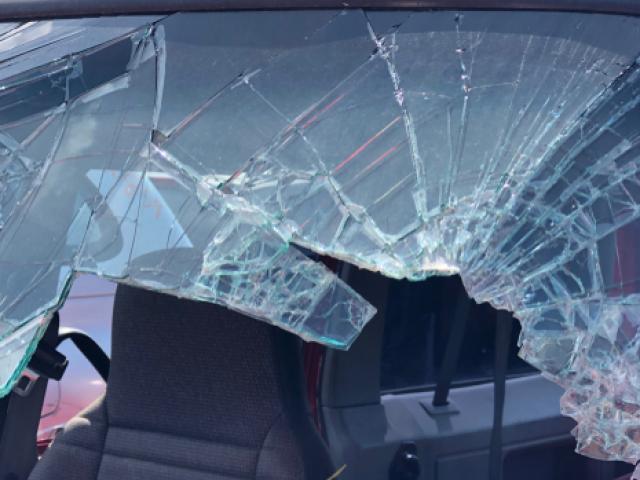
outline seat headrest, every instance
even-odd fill
[[[296,337],[267,324],[214,304],[192,301],[127,286],[118,286],[113,316],[112,361],[106,399],[108,414],[111,422],[139,428],[206,439],[255,443],[262,441],[270,426],[294,395],[305,395],[300,357],[300,343]],[[282,368],[289,369],[287,374],[282,374]]]

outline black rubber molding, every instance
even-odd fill
[[[635,15],[640,15],[640,0],[342,0],[145,0],[0,0],[0,20],[25,20],[55,18],[133,14],[161,14],[182,11],[258,10],[299,9],[330,9],[355,8],[378,9],[438,9],[513,10],[533,10],[566,11]]]

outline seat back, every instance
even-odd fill
[[[158,479],[247,479],[266,480],[285,479],[324,480],[331,474],[332,468],[325,446],[314,428],[306,401],[299,340],[291,334],[216,305],[185,300],[166,295],[119,285],[114,308],[111,370],[106,395],[88,411],[71,422],[39,463],[30,480],[83,479],[109,480],[113,478]]]

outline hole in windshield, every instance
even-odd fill
[[[447,277],[433,277],[420,282],[411,282],[404,280],[388,280],[388,293],[385,311],[385,326],[382,349],[381,372],[381,389],[386,393],[434,389],[438,380],[447,346],[447,341],[450,337],[455,315],[464,314],[465,331],[455,373],[452,379],[453,387],[493,381],[495,358],[495,334],[498,311],[488,304],[476,304],[467,294],[459,276]],[[514,321],[508,361],[508,377],[514,377],[538,371],[519,357],[518,339],[520,332],[519,324]],[[468,303],[467,307],[460,312],[461,303]]]

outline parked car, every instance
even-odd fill
[[[62,381],[50,381],[48,384],[37,438],[39,450],[44,451],[54,438],[56,433],[63,428],[66,422],[88,406],[105,392],[105,383],[89,362],[71,342],[64,342],[59,349],[70,361]],[[81,275],[75,282],[65,305],[60,311],[61,327],[83,330],[108,354],[110,350],[111,334],[111,320],[115,290],[115,284],[91,275]]]

